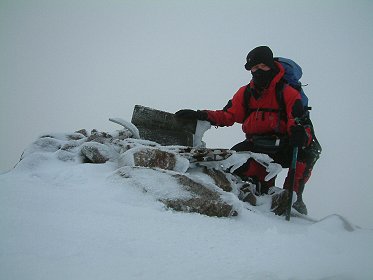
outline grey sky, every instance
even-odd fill
[[[24,148],[41,134],[51,132],[71,132],[82,128],[112,131],[120,128],[108,121],[108,117],[120,117],[130,121],[134,105],[139,104],[172,112],[182,108],[205,109],[221,109],[241,85],[247,84],[251,77],[243,67],[247,52],[259,45],[269,45],[276,55],[293,58],[303,67],[304,75],[302,81],[309,84],[305,89],[313,106],[312,115],[318,137],[324,150],[305,192],[305,199],[313,216],[322,216],[337,212],[361,225],[373,227],[373,218],[369,215],[373,210],[373,180],[369,175],[373,168],[372,149],[369,145],[373,142],[371,78],[373,71],[372,51],[373,47],[373,1],[142,1],[59,1],[0,1],[0,128],[1,134],[0,157],[0,171],[8,170],[17,162]],[[209,147],[230,147],[244,138],[239,125],[229,128],[210,129],[204,139]]]

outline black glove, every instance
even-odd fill
[[[294,147],[301,147],[305,146],[307,139],[307,134],[303,126],[299,125],[297,125],[290,128],[289,144]]]
[[[190,119],[195,120],[204,120],[204,121],[208,120],[208,114],[206,111],[202,111],[198,110],[197,111],[188,109],[184,109],[176,112],[175,115],[178,118]]]

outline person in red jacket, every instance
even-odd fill
[[[217,126],[231,126],[235,123],[240,123],[247,139],[231,148],[237,151],[249,151],[267,154],[283,167],[288,168],[291,163],[293,147],[300,147],[296,167],[294,190],[297,194],[297,200],[292,206],[300,213],[307,214],[307,208],[303,201],[302,196],[304,186],[311,174],[312,167],[308,164],[302,149],[311,143],[312,137],[310,128],[297,123],[297,119],[303,117],[305,112],[301,99],[300,92],[289,85],[285,84],[282,79],[285,71],[281,64],[276,61],[270,48],[266,46],[259,46],[248,53],[244,69],[251,71],[252,79],[248,85],[241,87],[222,110],[193,110],[185,109],[174,113],[177,117],[193,119],[206,120]],[[264,167],[251,159],[234,173],[244,178],[255,178],[262,192],[267,192],[275,183],[275,177],[269,181],[264,180],[267,173]],[[276,94],[278,87],[282,88],[283,101],[285,106],[285,112],[282,112]],[[284,183],[284,189],[288,189],[291,183],[288,175]]]

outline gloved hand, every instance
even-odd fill
[[[304,127],[300,125],[296,125],[291,127],[290,132],[289,140],[289,144],[294,147],[301,147],[305,146],[307,139],[307,134]]]
[[[198,110],[197,111],[188,109],[184,109],[176,112],[175,115],[178,118],[190,119],[195,120],[195,119],[200,120],[204,120],[204,121],[208,120],[208,114],[206,111],[202,111]]]

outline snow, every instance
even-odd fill
[[[122,126],[126,129],[127,129],[132,133],[132,137],[138,139],[140,139],[139,131],[137,127],[133,124],[120,118],[109,118],[109,120]]]
[[[199,120],[197,122],[195,133],[193,139],[193,146],[196,147],[206,147],[206,145],[202,140],[204,133],[211,128],[211,123],[207,121],[203,121]]]
[[[168,175],[176,172],[164,171],[159,172],[158,170],[138,168],[132,168],[128,166],[121,168],[117,170],[112,179],[115,181],[121,180],[115,176],[118,174],[122,177],[126,178],[125,184],[130,184],[128,185],[134,186],[141,192],[150,194],[157,199],[168,199],[187,198],[191,198],[191,194],[185,190],[182,186],[178,184],[176,179]]]
[[[169,174],[181,172],[185,166],[177,171],[166,171],[125,166],[119,166],[117,162],[109,161],[103,164],[80,163],[74,158],[64,161],[59,159],[55,149],[65,142],[63,135],[54,140],[48,139],[34,143],[26,151],[21,162],[12,171],[0,175],[0,279],[55,279],[173,279],[320,279],[373,279],[371,261],[373,257],[373,230],[357,227],[336,213],[316,223],[295,217],[288,222],[282,217],[260,211],[260,207],[250,207],[236,198],[232,193],[226,193],[226,198],[231,200],[239,211],[239,216],[228,218],[214,218],[197,214],[176,212],[168,209],[157,199],[189,196]],[[197,173],[189,175],[211,184],[205,175]],[[148,143],[133,138],[134,143]]]

